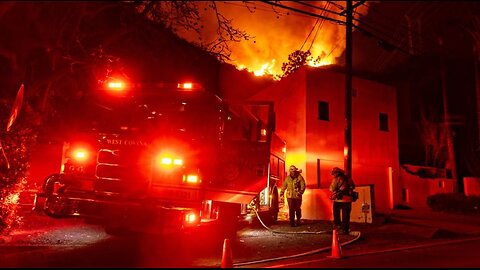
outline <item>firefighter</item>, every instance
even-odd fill
[[[295,165],[291,165],[289,169],[289,175],[283,183],[280,194],[282,201],[286,190],[286,196],[289,210],[289,214],[290,226],[294,227],[300,225],[300,221],[302,216],[301,212],[302,196],[305,190],[306,186],[305,180],[301,174],[301,170],[299,170]],[[296,216],[296,222],[294,221]]]
[[[329,188],[332,193],[330,198],[333,202],[334,230],[335,229],[341,234],[349,234],[350,220],[350,215],[352,207],[352,193],[355,187],[355,185],[351,177],[347,176],[343,170],[335,166],[332,170],[331,174],[333,178]]]

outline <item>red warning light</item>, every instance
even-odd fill
[[[178,88],[186,90],[192,90],[193,88],[193,83],[186,82],[188,83],[180,83],[178,84]]]
[[[125,84],[122,82],[116,81],[114,82],[108,82],[107,86],[109,89],[116,90],[121,90],[125,89]]]
[[[113,80],[106,83],[106,88],[114,92],[124,92],[126,89],[126,83],[122,81],[117,80]]]
[[[203,89],[202,85],[198,83],[189,82],[185,82],[183,83],[179,83],[177,84],[177,88],[178,90],[189,91],[194,91],[203,90]]]
[[[84,148],[75,148],[77,149],[73,149],[73,150],[71,153],[71,157],[77,161],[82,162],[86,161],[88,159],[89,155],[88,150],[87,150]]]

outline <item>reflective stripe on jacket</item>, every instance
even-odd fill
[[[286,198],[288,198],[301,199],[306,187],[306,184],[304,178],[299,173],[297,177],[293,178],[289,175],[285,180],[282,185],[282,186],[280,193],[280,197],[281,195],[282,197],[286,190]]]

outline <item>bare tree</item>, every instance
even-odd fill
[[[421,137],[425,146],[426,159],[425,162],[428,165],[434,167],[443,167],[448,159],[447,148],[447,135],[446,130],[443,123],[437,123],[428,118],[426,111],[420,111],[419,123],[418,127],[420,131]]]
[[[215,40],[211,41],[203,40],[201,31],[205,27],[201,22],[199,2],[195,1],[141,1],[132,3],[139,12],[146,17],[154,21],[164,25],[176,34],[180,28],[194,31],[197,35],[198,40],[195,44],[213,55],[219,60],[223,62],[230,59],[231,51],[229,44],[231,42],[238,42],[244,40],[248,40],[253,38],[245,32],[232,26],[232,20],[227,18],[219,12],[215,1],[209,1],[205,9],[209,9],[214,12],[217,27],[216,28],[217,35]],[[250,10],[248,4],[244,0],[246,8]]]

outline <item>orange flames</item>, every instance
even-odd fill
[[[282,63],[288,62],[288,56],[296,50],[306,51],[310,50],[312,59],[320,59],[316,62],[311,61],[307,64],[314,66],[336,64],[336,58],[342,54],[345,48],[345,26],[334,22],[289,10],[258,1],[244,2],[230,1],[216,3],[218,11],[226,18],[231,20],[232,26],[246,32],[252,39],[229,43],[231,51],[231,63],[241,70],[245,69],[259,76],[270,74],[277,77],[283,74]],[[346,18],[321,9],[340,13],[345,1],[305,1],[306,4],[297,3],[290,1],[281,1],[280,4],[344,22]],[[208,42],[216,38],[217,21],[213,10],[203,7],[209,2],[197,2],[200,8],[203,26],[202,40]],[[193,38],[193,32],[178,32],[180,36],[192,42],[198,41],[198,37]],[[355,11],[365,16],[367,6],[360,6]]]

